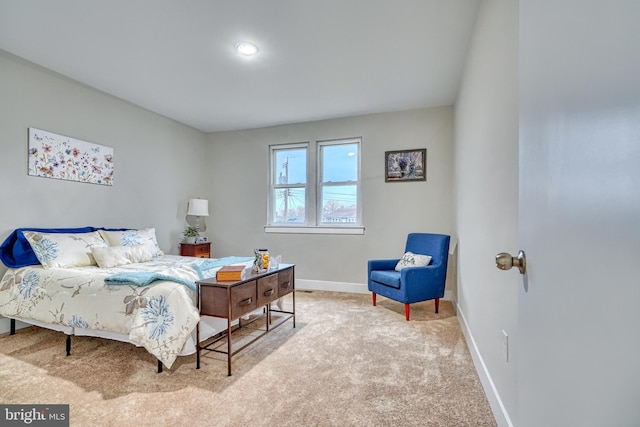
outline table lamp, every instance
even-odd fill
[[[188,208],[187,215],[195,216],[196,220],[195,227],[200,233],[200,217],[209,216],[208,200],[204,199],[190,199],[188,203]]]

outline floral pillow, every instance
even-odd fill
[[[411,252],[406,252],[396,265],[395,268],[396,271],[400,271],[404,268],[411,267],[427,266],[431,261],[432,257],[427,255],[415,254]]]
[[[135,245],[132,246],[94,247],[91,249],[92,253],[97,263],[100,268],[110,268],[135,263],[151,261],[155,255],[155,252],[151,251],[147,245]]]
[[[23,234],[27,240],[40,263],[45,268],[54,268],[95,266],[96,262],[90,250],[94,247],[107,247],[107,245],[98,232],[78,233],[45,233],[33,231],[24,231]]]
[[[154,256],[161,256],[165,253],[160,249],[156,239],[155,228],[148,228],[146,229],[133,229],[121,231],[113,231],[99,230],[99,232],[102,237],[111,247],[118,246],[130,246],[143,245],[147,246]]]

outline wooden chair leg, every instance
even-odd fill
[[[410,319],[410,304],[405,304],[405,310],[406,320],[409,321]]]
[[[436,298],[435,301],[435,313],[438,313],[439,311],[439,298]]]
[[[372,292],[372,300],[373,306],[376,306],[376,293]]]

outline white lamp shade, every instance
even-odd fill
[[[208,200],[204,199],[190,199],[188,204],[188,208],[187,215],[196,216],[209,216]]]

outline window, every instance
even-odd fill
[[[298,232],[302,233],[329,232],[362,234],[360,192],[360,138],[271,146],[269,214],[267,232]]]
[[[321,208],[319,212],[319,224],[327,224],[346,223],[359,224],[358,194],[359,174],[358,160],[359,156],[359,141],[347,141],[342,143],[330,142],[319,142],[319,169],[321,173],[319,179],[319,198]]]
[[[272,147],[271,152],[271,219],[270,223],[277,224],[306,223],[307,169],[307,158],[308,144],[291,146]]]

